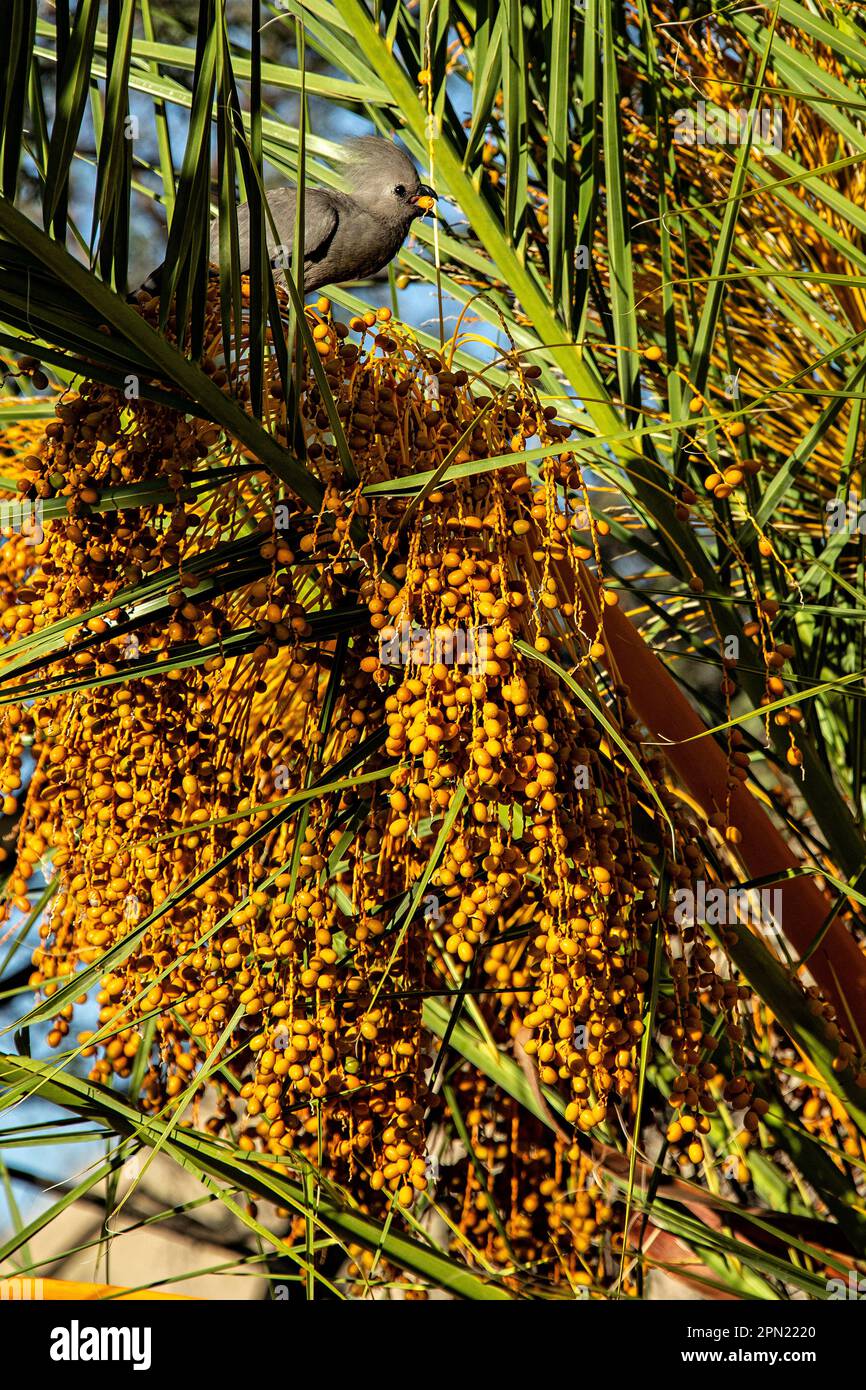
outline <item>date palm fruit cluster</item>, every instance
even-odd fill
[[[820,410],[764,409],[766,383],[795,382],[807,356],[815,358],[815,389],[830,393],[838,387],[832,349],[832,324],[839,311],[839,292],[824,280],[812,298],[817,337],[808,338],[802,325],[776,323],[763,279],[726,287],[724,312],[738,343],[733,352],[723,334],[710,347],[713,368],[702,396],[657,345],[645,355],[659,366],[658,401],[667,404],[666,379],[681,378],[683,403],[696,413],[680,502],[705,524],[722,533],[724,555],[733,554],[756,611],[745,633],[761,650],[765,672],[764,704],[771,706],[766,723],[792,730],[805,715],[796,702],[797,677],[787,666],[794,656],[796,600],[802,599],[795,578],[803,534],[826,540],[827,508],[841,492],[840,462],[845,456],[847,421],[844,413],[814,429]],[[807,103],[770,71],[752,126],[762,132],[748,154],[756,177],[738,225],[767,274],[784,273],[794,257],[802,267],[833,277],[852,274],[850,244],[830,210],[811,218],[799,200],[779,200],[774,191],[791,158],[807,171],[826,169],[833,160],[855,153],[819,104]],[[692,282],[712,283],[713,238],[668,241],[656,218],[660,194],[656,162],[645,155],[659,146],[656,122],[637,88],[620,102],[630,216],[647,241],[636,246],[636,289],[653,336],[663,342],[668,305],[659,291],[658,267],[670,252],[677,315],[695,311],[686,305]],[[718,11],[679,25],[677,5],[655,0],[651,8],[659,40],[659,63],[672,74],[683,112],[697,112],[692,83],[700,87],[706,121],[739,120],[743,85],[754,57],[750,44],[736,23]],[[677,182],[695,190],[696,203],[708,208],[727,196],[738,145],[674,130],[674,140],[661,142],[675,164]],[[797,454],[805,434],[810,436],[809,466],[799,472],[797,503],[763,508],[757,522],[755,476]],[[806,36],[801,27],[782,22],[779,41],[807,55],[823,73],[827,86],[848,80],[844,57],[835,47]],[[830,184],[856,205],[862,200],[866,179],[858,165],[855,173],[828,174]],[[736,685],[735,659],[723,660],[722,691],[727,701]],[[744,533],[752,532],[751,575],[738,550]],[[854,546],[840,564],[849,579],[857,573],[858,555]],[[799,768],[803,757],[792,737],[786,755],[789,767]],[[773,594],[783,594],[787,582],[793,598],[780,606]],[[738,450],[724,448],[726,437],[737,439]]]
[[[549,1130],[510,1097],[505,1096],[476,1073],[464,1068],[455,1080],[449,1102],[465,1127],[466,1143],[471,1147],[473,1162],[458,1161],[451,1143],[427,1158],[432,1193],[438,1205],[454,1213],[462,1238],[476,1253],[479,1261],[492,1267],[519,1267],[539,1292],[559,1289],[584,1298],[611,1286],[618,1277],[623,1245],[625,1202],[598,1171],[586,1150]],[[374,1253],[354,1245],[350,1250],[358,1294],[363,1292],[364,1280],[376,1260]],[[631,1296],[636,1292],[629,1272],[622,1281],[623,1294]]]
[[[702,1139],[721,1097],[757,1124],[742,1058],[741,985],[703,925],[679,926],[654,868],[664,842],[673,888],[710,874],[661,757],[647,758],[626,688],[604,678],[606,591],[596,522],[563,424],[537,394],[537,372],[514,356],[491,382],[424,348],[382,311],[341,325],[322,303],[309,323],[354,469],[349,478],[311,368],[302,399],[307,458],[323,489],[318,510],[283,490],[242,447],[212,424],[90,382],[58,399],[54,419],[18,460],[19,492],[46,507],[44,540],[9,535],[2,570],[3,671],[21,693],[4,707],[2,778],[7,811],[20,811],[9,903],[24,911],[42,874],[51,881],[30,983],[45,999],[59,998],[49,1042],[83,1049],[97,1081],[129,1077],[142,1047],[141,1104],[154,1111],[209,1094],[209,1127],[273,1158],[301,1152],[374,1205],[386,1199],[407,1207],[429,1188],[429,1134],[447,1107],[430,1082],[438,1045],[424,1002],[470,988],[490,1030],[531,1055],[541,1083],[560,1092],[565,1120],[578,1138],[635,1098],[652,960],[666,962],[656,1025],[673,1062],[671,1146],[681,1165],[701,1163]],[[527,1215],[527,1174],[516,1180],[529,1240],[552,1239],[550,1223],[568,1225],[575,1262],[584,1253],[568,1198],[544,1216],[546,1236]],[[219,367],[219,297],[212,289],[206,371],[244,402],[247,383]],[[271,364],[264,422],[279,440],[289,437],[284,394]],[[74,1035],[73,1012],[87,992],[99,1002],[95,1026]],[[570,1192],[579,1149],[557,1157],[557,1191]],[[549,451],[532,469],[509,457],[538,442]],[[51,661],[31,699],[33,658]],[[462,1206],[483,1223],[477,1191]],[[494,1123],[508,1131],[508,1106]]]

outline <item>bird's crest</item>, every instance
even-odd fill
[[[349,185],[355,188],[362,187],[372,181],[379,184],[391,181],[413,185],[418,179],[417,170],[406,152],[392,140],[378,136],[360,136],[347,142],[341,155],[342,171]]]

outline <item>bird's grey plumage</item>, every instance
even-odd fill
[[[333,195],[322,189],[306,189],[304,201],[304,224],[303,233],[305,274],[325,256],[338,223],[337,206]],[[266,220],[267,243],[269,258],[279,268],[291,265],[294,247],[297,193],[295,187],[282,187],[269,192],[268,201],[271,217]],[[250,251],[249,209],[246,203],[239,207],[237,215],[241,272],[245,273],[249,271]],[[216,263],[219,259],[219,225],[215,220],[211,227],[210,260]]]
[[[436,195],[422,183],[409,157],[395,143],[378,137],[363,137],[350,143],[346,150],[344,176],[348,185],[345,192],[305,187],[304,206],[304,290],[308,292],[329,284],[337,284],[374,275],[394,258],[416,217],[423,214],[424,208],[418,206],[418,197]],[[266,219],[267,241],[271,262],[281,269],[291,265],[295,238],[296,188],[283,186],[266,194],[272,218]],[[249,271],[250,241],[248,204],[237,209],[241,272]],[[219,258],[219,227],[215,221],[211,230],[210,257],[213,262]]]

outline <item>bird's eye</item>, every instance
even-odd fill
[[[404,185],[398,184],[394,189],[394,193],[397,197],[401,198],[405,196],[406,190]]]

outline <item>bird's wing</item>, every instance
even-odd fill
[[[324,189],[306,189],[304,200],[304,260],[314,259],[324,251],[337,225],[338,215],[336,206],[330,194]],[[291,263],[295,237],[296,191],[294,187],[282,187],[268,193],[268,202],[276,233],[270,224],[270,219],[266,219],[267,241],[270,259],[280,256],[284,265]],[[243,272],[249,271],[249,206],[243,203],[238,209],[238,228],[240,251],[240,267]],[[216,262],[219,257],[219,229],[216,220],[211,228],[210,259]]]

